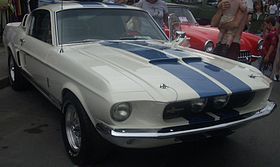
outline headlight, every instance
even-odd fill
[[[207,99],[205,98],[200,98],[202,99],[198,99],[191,101],[191,111],[194,113],[198,113],[202,111],[206,105],[207,103]]]
[[[263,49],[263,41],[264,43],[263,39],[260,39],[258,42],[258,48],[256,49],[261,50]]]
[[[111,110],[111,116],[113,120],[120,122],[125,120],[130,116],[131,112],[131,105],[129,103],[125,102],[123,103],[119,103],[114,105]]]
[[[213,100],[213,104],[215,109],[220,109],[226,106],[229,100],[229,96],[216,96],[218,97],[214,97]]]
[[[211,41],[206,41],[205,43],[204,50],[205,52],[212,53],[214,49],[214,43]]]

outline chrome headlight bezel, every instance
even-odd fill
[[[110,113],[111,117],[114,121],[121,122],[125,121],[126,120],[130,117],[132,109],[131,104],[127,102],[122,102],[120,103],[114,104],[111,109]]]
[[[191,101],[190,104],[192,114],[193,113],[199,113],[203,111],[207,104],[208,100],[207,98],[199,98],[201,99],[196,99]]]
[[[212,53],[214,50],[214,44],[211,40],[207,40],[209,41],[206,41],[204,47],[204,51],[208,53]]]
[[[213,107],[216,109],[221,109],[225,107],[225,105],[226,107],[229,101],[230,97],[231,96],[225,95],[223,96],[218,96],[214,97],[212,101],[213,101]]]
[[[262,50],[263,49],[263,45],[264,41],[263,39],[260,39],[258,42],[257,50]]]

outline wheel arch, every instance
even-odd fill
[[[62,104],[64,100],[66,95],[69,94],[77,98],[83,107],[91,121],[92,121],[93,125],[95,125],[95,121],[96,122],[92,116],[92,114],[90,114],[88,105],[87,105],[83,94],[82,93],[82,92],[76,85],[71,83],[66,83],[68,84],[65,84],[62,90],[61,94],[61,98]]]
[[[9,46],[8,44],[6,48],[5,49],[6,54],[8,59],[10,55],[11,56],[14,58],[14,59],[17,65],[19,66],[18,59],[17,54],[16,56],[16,51],[12,49],[12,47],[10,43]]]

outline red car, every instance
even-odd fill
[[[178,16],[181,22],[181,30],[185,32],[186,32],[187,37],[191,38],[190,39],[190,47],[196,49],[204,51],[209,52],[211,53],[215,47],[217,42],[218,42],[218,36],[219,30],[216,28],[208,26],[200,26],[195,19],[191,12],[187,7],[183,5],[173,4],[167,4],[169,13],[173,13],[177,16]],[[241,39],[241,48],[239,60],[242,61],[249,63],[251,62],[251,58],[262,56],[260,51],[262,47],[263,43],[263,39],[260,37],[250,33],[243,32]],[[169,34],[169,30],[167,29],[164,31],[168,34]]]

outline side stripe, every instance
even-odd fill
[[[155,65],[167,71],[175,76],[184,82],[199,94],[200,97],[208,97],[212,96],[227,95],[226,91],[210,80],[196,71],[184,65],[183,65],[176,61],[155,61],[155,59],[171,59],[167,55],[162,52],[144,47],[132,45],[126,43],[116,42],[102,42],[103,45],[112,47],[125,50],[133,53],[146,59],[151,60],[150,63]]]
[[[187,62],[185,61],[187,64],[200,70],[212,77],[227,87],[233,92],[231,93],[237,93],[241,92],[252,91],[250,87],[242,81],[228,72],[218,67],[211,64],[200,61],[193,61]]]

